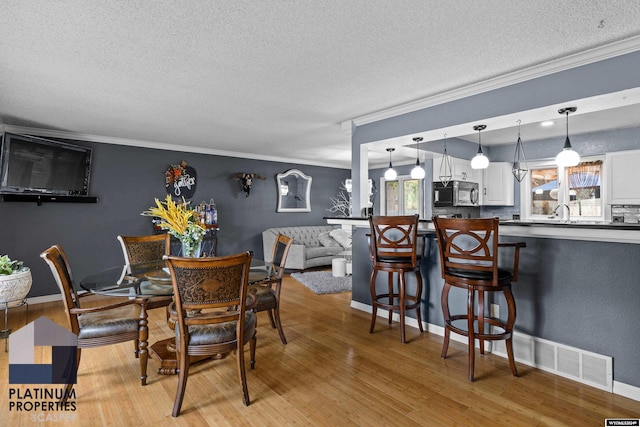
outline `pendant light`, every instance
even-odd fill
[[[389,160],[390,158],[389,165],[389,169],[385,172],[384,177],[387,180],[395,180],[397,177],[397,172],[393,169],[391,159],[391,153],[396,150],[394,149],[396,148],[389,148],[385,149],[389,152]]]
[[[580,158],[579,154],[572,149],[571,144],[569,139],[568,120],[569,113],[577,112],[577,107],[567,107],[559,110],[558,111],[559,114],[566,114],[566,137],[563,149],[556,157],[556,163],[560,166],[565,167],[572,166],[576,166],[580,162]]]
[[[420,166],[419,155],[419,146],[420,142],[424,139],[421,137],[416,137],[412,139],[414,140],[412,141],[416,142],[416,165],[411,171],[410,175],[412,179],[424,179],[425,175],[425,169]]]
[[[478,150],[476,155],[471,161],[471,165],[472,169],[486,169],[489,164],[489,159],[484,155],[481,144],[481,131],[486,129],[486,125],[477,125],[472,128],[478,131]]]
[[[515,150],[513,163],[512,168],[512,172],[516,180],[520,182],[524,179],[527,174],[529,170],[527,166],[526,161],[523,144],[521,138],[520,134],[520,130],[521,120],[518,120],[518,136]]]
[[[452,178],[452,173],[451,158],[448,154],[447,149],[447,135],[445,132],[444,137],[444,145],[443,158],[442,156],[439,172],[439,178],[443,186],[446,187]]]

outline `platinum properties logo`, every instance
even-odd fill
[[[75,390],[66,385],[77,384],[77,339],[76,335],[45,317],[41,317],[10,335],[9,372],[9,384],[32,385],[64,384],[64,387],[9,387],[9,410],[17,412],[30,412],[32,422],[59,421],[75,421],[76,399]],[[35,363],[35,350],[39,347],[51,347],[51,359],[40,363]]]

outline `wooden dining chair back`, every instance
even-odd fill
[[[372,273],[370,279],[370,291],[372,302],[372,317],[370,329],[370,333],[373,333],[377,316],[377,309],[382,308],[388,310],[389,324],[391,324],[393,314],[396,310],[399,314],[402,343],[406,343],[405,330],[405,310],[415,310],[420,333],[424,332],[421,317],[421,311],[422,279],[418,254],[418,214],[409,216],[370,216],[370,256],[372,263]],[[379,293],[376,288],[376,280],[379,272],[388,272],[387,292]],[[414,292],[407,292],[406,273],[414,273],[416,280]],[[396,291],[394,283],[394,273],[398,278],[398,286]]]
[[[126,236],[118,235],[117,238],[121,245],[124,257],[125,263],[128,267],[131,274],[131,265],[146,265],[150,268],[155,267],[160,268],[164,267],[163,255],[170,255],[170,241],[171,235],[168,233],[139,236]],[[172,302],[172,297],[163,297],[148,298],[147,305],[147,309],[151,309],[168,306]]]
[[[272,327],[277,329],[282,343],[287,345],[287,341],[283,331],[280,313],[280,297],[282,284],[282,280],[285,270],[285,265],[289,251],[294,239],[283,234],[279,234],[274,243],[272,254],[271,269],[277,273],[268,279],[252,283],[248,289],[254,290],[257,298],[256,312],[263,311],[267,311],[270,321]]]
[[[241,385],[243,390],[243,403],[249,405],[250,401],[246,379],[244,349],[245,343],[250,342],[250,367],[254,369],[256,340],[255,328],[256,324],[256,313],[247,309],[248,287],[248,278],[252,255],[248,251],[240,254],[210,258],[187,258],[164,256],[171,274],[174,291],[174,303],[170,306],[170,310],[176,312],[177,320],[175,328],[176,342],[176,353],[178,361],[178,383],[172,416],[177,417],[180,413],[186,387],[192,356],[211,356],[217,358],[223,358],[231,352],[235,352]]]
[[[78,294],[74,286],[70,267],[66,254],[59,245],[55,245],[39,254],[49,266],[53,276],[61,292],[70,331],[77,336],[77,347],[75,365],[76,373],[80,363],[81,349],[104,346],[129,341],[134,341],[134,355],[140,359],[140,378],[142,386],[146,385],[146,374],[148,357],[147,346],[148,333],[145,300],[128,299],[114,303],[97,304],[102,297],[97,297],[98,302],[94,301],[87,307],[81,306],[80,299],[93,294],[89,293]],[[66,401],[75,381],[71,381],[67,386],[67,391],[62,401]]]
[[[128,264],[137,264],[158,262],[163,264],[163,255],[170,255],[170,239],[171,235],[168,233],[139,236],[117,236],[118,240],[121,244],[125,261]]]
[[[512,340],[516,314],[516,307],[510,284],[517,281],[520,248],[525,247],[524,242],[510,243],[499,243],[499,218],[465,219],[443,218],[434,217],[433,221],[438,242],[442,277],[444,281],[441,299],[445,328],[445,335],[441,357],[446,358],[451,332],[466,336],[468,340],[469,366],[469,381],[474,381],[475,349],[475,339],[479,341],[480,354],[484,354],[484,341],[505,340],[508,359],[513,376],[518,376],[513,354]],[[487,314],[485,295],[488,291],[493,296],[496,291],[502,293],[507,306],[506,321]],[[450,310],[449,295],[452,286],[466,290],[467,313],[452,315]],[[499,248],[514,247],[512,268],[509,270],[499,267]]]

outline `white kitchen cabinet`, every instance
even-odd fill
[[[487,206],[514,206],[514,183],[515,179],[512,173],[512,164],[507,162],[491,162],[488,167],[482,171],[483,178],[481,184],[481,192],[480,205]]]
[[[607,178],[607,189],[608,199],[607,204],[621,204],[640,205],[640,187],[636,184],[639,175],[638,166],[640,163],[640,150],[623,151],[606,153],[605,166]]]
[[[470,160],[451,157],[452,181],[463,181],[480,183],[481,178],[481,171],[472,169]],[[438,156],[433,158],[433,182],[440,182],[440,169],[442,160],[442,156]]]

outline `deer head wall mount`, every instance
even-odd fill
[[[240,181],[242,187],[242,191],[245,193],[245,197],[249,197],[254,179],[265,180],[266,178],[254,173],[236,173],[233,180]]]

